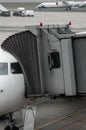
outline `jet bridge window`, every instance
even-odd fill
[[[8,63],[0,63],[0,75],[7,75],[8,73]]]
[[[14,74],[21,74],[22,72],[22,70],[19,63],[17,62],[13,62],[15,63],[11,63],[11,73]]]
[[[60,68],[61,66],[60,60],[60,56],[59,52],[52,52],[48,54],[48,58],[49,68],[51,70],[56,68]]]

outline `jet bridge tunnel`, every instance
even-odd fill
[[[77,40],[78,36],[76,36],[74,32],[71,31],[69,25],[46,25],[41,27],[40,26],[26,27],[29,29],[24,31],[20,32],[8,37],[2,44],[1,47],[12,54],[17,59],[20,64],[24,74],[25,80],[25,97],[27,98],[33,96],[43,95],[47,93],[54,94],[52,95],[63,94],[69,96],[71,96],[76,95],[79,91],[79,89],[81,93],[80,85],[76,86],[76,81],[78,84],[78,80],[80,80],[80,78],[78,75],[78,71],[80,76],[79,68],[80,66],[78,65],[77,61],[78,55],[80,55],[79,51],[81,52],[80,48],[78,51],[78,44]],[[77,70],[76,66],[79,66]],[[81,65],[83,61],[81,60]],[[80,44],[81,47],[81,41],[79,44]],[[79,38],[81,37],[80,35]],[[85,55],[84,58],[85,60]],[[81,58],[82,59],[82,55]]]

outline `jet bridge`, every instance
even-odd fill
[[[73,46],[74,41],[73,40],[75,37],[76,36],[74,32],[72,32],[69,26],[70,25],[46,25],[44,26],[37,26],[27,27],[27,30],[15,34],[7,38],[2,44],[2,48],[14,55],[16,59],[17,59],[21,66],[24,74],[25,80],[25,88],[26,86],[25,93],[25,97],[29,97],[43,95],[49,93],[53,95],[58,95],[63,94],[69,96],[71,96],[76,95],[77,91],[76,86],[75,65],[74,56],[74,50],[73,50],[75,45]]]

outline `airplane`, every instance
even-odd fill
[[[0,116],[5,115],[3,114],[8,114],[10,111],[10,113],[14,111],[19,110],[19,108],[23,107],[27,100],[26,101],[25,94],[25,90],[24,77],[20,66],[16,59],[9,53],[0,48]]]
[[[72,1],[63,1],[61,2],[44,2],[36,6],[36,8],[40,9],[43,8],[66,8],[66,10],[71,10],[71,8],[77,8],[83,3],[81,2],[80,2],[76,1],[78,2]]]
[[[86,6],[86,1],[82,2],[79,6],[79,8],[85,8]]]
[[[0,16],[10,16],[11,15],[9,10],[6,8],[1,4],[0,5]]]

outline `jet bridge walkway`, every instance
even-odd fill
[[[24,74],[25,82],[25,98],[32,97],[30,96],[35,97],[47,94],[52,94],[54,95],[59,94],[63,94],[67,96],[73,96],[77,94],[77,93],[81,93],[85,92],[86,88],[85,87],[85,80],[86,82],[85,72],[82,76],[84,80],[79,80],[81,79],[77,75],[84,72],[85,66],[83,68],[82,63],[84,63],[83,59],[79,65],[79,60],[78,55],[80,55],[79,52],[81,52],[81,54],[80,58],[81,60],[83,56],[85,61],[85,44],[86,34],[83,35],[85,36],[79,35],[77,35],[73,32],[71,30],[69,25],[45,25],[43,26],[33,26],[29,27],[27,26],[25,30],[8,37],[2,44],[1,47],[10,53],[17,59],[20,64]],[[81,48],[81,43],[83,40],[83,44],[82,51],[78,49],[79,45]],[[79,68],[79,67],[82,67],[81,72]],[[81,84],[83,84],[83,88],[81,88]],[[84,49],[84,54],[82,54],[82,53]],[[79,41],[78,39],[80,39],[80,43]],[[78,66],[77,68],[75,67]]]

